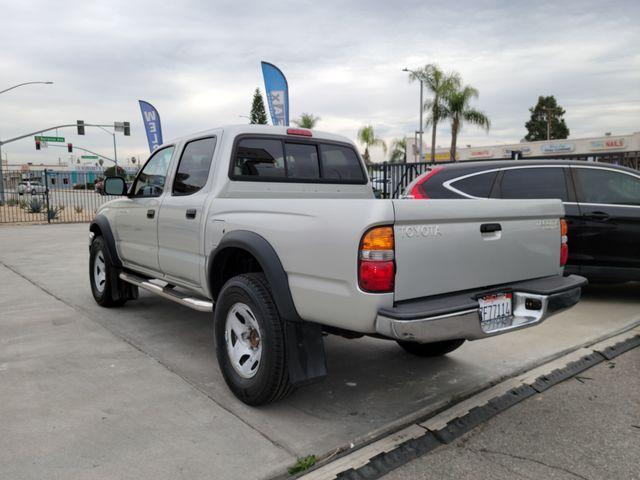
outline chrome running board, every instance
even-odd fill
[[[164,287],[155,284],[146,279],[130,273],[121,272],[119,276],[120,279],[126,282],[170,300],[198,311],[209,312],[213,312],[213,302],[208,300],[191,296],[185,293],[179,292],[170,287]]]

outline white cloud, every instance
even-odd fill
[[[438,2],[328,1],[311,3],[287,0],[269,2],[203,1],[176,2],[140,1],[81,2],[32,0],[3,6],[3,26],[0,30],[2,86],[30,80],[53,80],[55,85],[25,87],[0,96],[0,138],[8,138],[40,127],[83,119],[94,122],[132,121],[132,138],[118,136],[119,156],[144,155],[148,149],[137,103],[139,98],[153,102],[161,112],[165,139],[241,120],[238,116],[247,113],[255,86],[263,88],[259,60],[273,61],[283,69],[289,79],[292,116],[307,111],[323,117],[318,128],[354,137],[359,127],[370,122],[384,139],[412,134],[417,127],[418,84],[410,84],[401,69],[433,62],[460,72],[466,82],[481,90],[477,106],[489,115],[494,126],[489,133],[466,127],[458,143],[475,145],[517,141],[525,134],[523,125],[538,95],[553,94],[567,111],[566,118],[573,136],[599,135],[606,131],[622,133],[640,130],[640,30],[637,25],[640,7],[635,1],[594,2]],[[30,140],[4,146],[11,162],[51,162],[67,155],[59,149],[36,152]],[[111,138],[101,131],[88,131],[87,137],[77,137],[72,129],[62,132],[69,140],[108,155],[112,152]],[[440,126],[437,144],[446,146],[449,142],[447,125]]]

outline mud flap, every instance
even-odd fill
[[[289,376],[289,380],[293,386],[298,386],[313,383],[322,379],[327,375],[326,359],[325,355],[322,330],[319,324],[308,322],[297,322],[285,321],[285,335]]]

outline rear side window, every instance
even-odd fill
[[[505,170],[501,181],[501,198],[506,199],[559,199],[563,201],[568,201],[568,195],[564,172],[564,168],[519,168],[513,169]]]
[[[575,168],[578,191],[578,201],[584,203],[608,204],[629,205],[640,205],[640,179],[634,176],[623,173],[610,170],[587,168]]]
[[[365,179],[359,159],[353,149],[337,145],[321,144],[321,161],[323,178],[341,181],[364,183]]]
[[[250,181],[281,181],[314,183],[353,184],[366,184],[367,180],[359,158],[354,149],[348,146],[318,141],[299,141],[288,138],[254,138],[242,137],[237,142],[234,156],[230,170],[231,179]]]
[[[200,190],[206,183],[209,173],[215,147],[216,138],[205,138],[187,143],[183,151],[178,167],[172,193],[175,195],[190,195]]]
[[[280,140],[260,139],[250,139],[246,138],[239,141],[234,161],[233,172],[235,176],[273,178],[285,178],[286,174],[285,167],[283,145]]]
[[[490,172],[478,174],[459,180],[452,182],[450,185],[454,188],[468,195],[481,198],[488,198],[490,194],[493,184],[497,175],[496,171]]]

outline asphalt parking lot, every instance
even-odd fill
[[[404,353],[395,343],[372,339],[347,340],[336,337],[326,337],[329,377],[320,383],[300,390],[284,401],[264,408],[250,408],[236,400],[226,388],[216,363],[213,349],[211,317],[141,292],[140,299],[120,309],[106,310],[95,305],[88,284],[87,224],[0,227],[0,373],[4,387],[0,393],[0,412],[7,428],[0,438],[0,478],[194,478],[206,475],[218,478],[265,478],[284,471],[297,457],[310,454],[322,455],[369,439],[430,413],[455,400],[570,350],[622,330],[640,322],[640,284],[589,287],[581,304],[536,328],[468,344],[444,359],[419,359]]]

